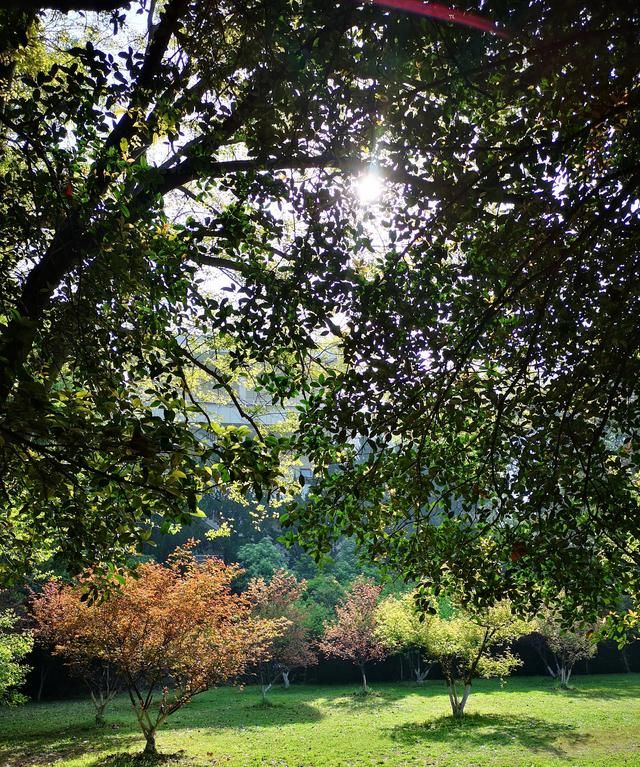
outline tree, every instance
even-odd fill
[[[326,570],[333,575],[339,582],[346,585],[361,576],[375,580],[378,573],[377,568],[364,558],[361,551],[353,538],[341,538],[333,547],[330,554],[330,560]]]
[[[249,584],[248,595],[254,605],[254,612],[259,618],[276,622],[280,626],[278,634],[274,636],[265,653],[258,663],[263,702],[272,686],[281,676],[286,689],[290,684],[290,675],[293,669],[315,665],[318,660],[311,641],[300,599],[306,587],[305,581],[298,581],[296,577],[284,570],[277,570],[268,583],[262,578],[253,579]]]
[[[232,374],[260,366],[266,389],[283,398],[295,389],[285,374],[294,367],[305,378],[317,346],[312,331],[331,324],[331,311],[310,305],[308,319],[301,323],[296,308],[306,268],[331,246],[338,270],[347,252],[320,231],[329,220],[342,227],[344,217],[336,192],[327,193],[327,180],[367,165],[354,151],[367,131],[365,123],[351,137],[339,126],[319,130],[329,112],[347,126],[354,115],[378,112],[360,78],[348,72],[360,42],[347,33],[360,10],[344,6],[337,17],[318,4],[255,1],[245,6],[171,0],[158,13],[156,4],[133,3],[146,17],[146,36],[131,30],[131,45],[119,52],[107,32],[125,30],[136,16],[133,11],[100,18],[97,40],[79,40],[34,72],[21,70],[19,56],[33,38],[42,39],[40,17],[32,7],[2,11],[11,36],[4,49],[7,60],[1,113],[3,152],[2,213],[0,331],[0,443],[4,497],[11,523],[2,531],[2,575],[6,581],[20,576],[35,561],[59,552],[72,567],[125,557],[145,541],[158,517],[164,529],[191,520],[199,493],[239,485],[260,497],[264,488],[280,488],[279,458],[288,441],[268,433],[243,405],[219,359],[224,354]],[[240,426],[219,428],[192,395],[189,378],[195,370],[207,375],[211,389],[223,392],[238,414]],[[293,239],[274,209],[286,203],[309,232]],[[202,270],[216,270],[213,281],[233,281],[232,296],[211,288]],[[289,253],[289,267],[275,270],[283,246]],[[206,354],[197,345],[202,337],[210,340]],[[61,10],[83,4],[61,3]]]
[[[363,547],[407,576],[447,591],[450,579],[464,585],[476,604],[487,606],[503,596],[524,607],[538,609],[547,594],[566,589],[569,613],[587,603],[593,616],[615,604],[620,593],[638,594],[640,528],[637,513],[637,479],[640,462],[638,376],[638,209],[634,192],[638,171],[638,140],[632,130],[639,104],[631,53],[640,23],[638,4],[582,2],[557,5],[535,0],[531,4],[483,2],[483,12],[518,30],[511,43],[440,29],[448,51],[438,63],[428,45],[412,77],[392,98],[377,136],[377,170],[388,189],[371,208],[389,226],[344,304],[343,370],[330,375],[309,400],[300,426],[307,455],[326,471],[288,518],[297,541],[302,535],[310,548],[325,552],[341,534],[355,534]],[[394,185],[393,157],[407,169],[422,167],[439,189],[433,195]],[[410,34],[390,12],[388,34]],[[396,123],[406,92],[415,99]]]
[[[54,654],[63,656],[71,673],[81,678],[88,687],[95,710],[95,721],[98,726],[105,725],[105,711],[115,696],[122,688],[122,681],[112,661],[97,654],[96,637],[105,636],[111,629],[112,617],[110,601],[91,604],[81,600],[78,590],[49,580],[32,602],[31,609],[35,624],[34,636],[43,646],[51,648]]]
[[[352,663],[359,668],[362,676],[363,692],[368,692],[366,673],[367,665],[384,659],[388,654],[388,648],[376,633],[377,623],[376,616],[381,587],[360,576],[351,585],[345,596],[337,606],[335,623],[325,625],[325,635],[319,646],[320,650],[327,655],[337,657]]]
[[[12,521],[2,532],[2,578],[15,581],[36,561],[58,554],[74,569],[112,559],[121,561],[148,539],[156,522],[165,530],[191,521],[201,492],[226,492],[235,484],[261,498],[264,489],[282,491],[280,460],[290,441],[271,433],[238,396],[235,379],[246,371],[260,369],[262,390],[279,402],[309,390],[321,333],[341,334],[334,318],[354,273],[350,262],[363,237],[353,212],[352,177],[369,169],[385,100],[414,68],[404,54],[422,50],[426,23],[407,41],[392,33],[385,48],[402,54],[391,68],[379,49],[387,12],[351,4],[329,9],[322,0],[252,0],[247,4],[173,0],[164,4],[91,0],[10,3],[1,11],[0,134],[2,157],[0,267],[0,440],[3,497]],[[239,425],[220,429],[193,395],[190,382],[196,371],[237,410]],[[71,19],[62,37],[42,21],[45,9],[102,11],[93,37]],[[397,178],[425,191],[433,185],[395,165]],[[376,66],[387,72],[382,92],[370,84]],[[24,65],[34,47],[45,53]],[[127,40],[121,50],[116,33]]]
[[[49,605],[75,601],[77,611],[68,625],[53,623],[58,631],[55,653],[89,663],[97,661],[111,664],[124,680],[136,718],[145,738],[145,754],[156,754],[156,731],[167,718],[197,695],[214,685],[224,683],[241,675],[258,654],[269,644],[276,628],[270,621],[252,619],[252,606],[247,597],[234,593],[230,586],[239,573],[238,566],[227,566],[213,558],[198,563],[186,548],[174,553],[167,566],[151,563],[142,564],[134,574],[123,576],[121,584],[104,601],[86,600],[86,587],[91,575],[78,585],[57,585],[48,589],[35,602],[36,614],[49,615]]]
[[[414,594],[410,593],[402,596],[392,595],[383,600],[378,607],[376,633],[390,651],[410,654],[415,681],[420,684],[426,679],[434,663],[433,659],[427,654],[431,650],[432,643],[430,636],[432,616],[421,614],[417,608]]]
[[[447,685],[453,718],[462,718],[475,677],[504,677],[521,664],[521,660],[510,651],[509,643],[530,631],[530,625],[513,615],[510,604],[503,602],[481,613],[472,614],[458,611],[450,618],[444,619],[437,616],[430,617],[430,630],[428,636],[428,654],[440,663]]]
[[[28,632],[21,632],[16,630],[18,619],[13,610],[5,610],[0,613],[0,705],[13,705],[24,702],[25,698],[17,689],[24,683],[29,667],[22,663],[23,659],[33,648],[33,636]]]
[[[59,550],[72,564],[124,556],[148,534],[156,513],[167,523],[186,521],[203,489],[224,491],[235,481],[256,493],[282,485],[278,460],[292,444],[268,434],[241,402],[218,362],[223,355],[235,372],[262,366],[261,386],[279,404],[301,397],[297,452],[311,457],[318,480],[288,516],[293,538],[323,552],[344,533],[407,577],[445,591],[453,577],[484,607],[505,595],[529,608],[563,587],[573,603],[588,602],[594,614],[624,591],[638,593],[637,434],[638,265],[636,36],[640,23],[637,2],[484,2],[481,11],[506,37],[436,21],[379,3],[328,5],[321,0],[253,0],[243,4],[171,0],[156,14],[139,5],[147,32],[121,51],[106,34],[73,46],[34,73],[20,68],[19,53],[41,36],[33,2],[4,11],[2,125],[0,355],[1,477],[11,524],[2,530],[2,576],[15,578],[36,558]],[[190,372],[205,372],[250,427],[216,430],[189,397]],[[341,364],[310,375],[324,333],[334,342]],[[132,16],[117,11],[99,22],[121,30]],[[210,342],[204,355],[193,340],[204,337]]]
[[[552,656],[555,670],[547,664],[548,671],[553,677],[557,678],[562,689],[568,689],[573,667],[577,661],[590,659],[597,653],[597,638],[593,626],[582,626],[577,623],[572,626],[565,626],[559,616],[547,608],[537,622],[536,628],[546,642],[547,647]]]
[[[244,579],[247,583],[251,579],[259,578],[265,580],[271,580],[277,572],[285,569],[287,565],[286,555],[282,547],[277,545],[271,538],[265,536],[259,542],[245,544],[238,549],[237,558],[245,572]]]

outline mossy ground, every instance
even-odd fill
[[[172,757],[166,764],[190,767],[454,767],[546,767],[568,765],[579,767],[640,767],[640,674],[576,677],[574,690],[559,691],[545,678],[513,678],[502,688],[497,680],[476,682],[464,722],[455,722],[449,717],[448,700],[442,681],[427,681],[421,688],[411,684],[375,684],[375,695],[357,697],[354,686],[293,686],[290,690],[274,689],[269,696],[272,707],[259,706],[260,693],[255,687],[218,689],[202,695],[172,717],[158,733],[158,748]],[[107,713],[107,727],[96,729],[89,701],[30,704],[18,709],[0,709],[0,764],[9,767],[35,767],[40,764],[61,767],[131,767],[140,763],[133,757],[144,746],[125,697],[121,696]]]

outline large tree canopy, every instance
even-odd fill
[[[63,46],[52,65],[46,54],[61,43],[59,35],[43,43],[56,18],[4,11],[8,33],[4,45],[3,142],[0,338],[0,425],[5,523],[2,528],[3,572],[14,575],[35,552],[61,549],[73,563],[115,556],[148,535],[147,524],[154,514],[185,522],[200,489],[236,480],[257,487],[274,481],[283,440],[263,434],[256,423],[254,439],[244,429],[221,429],[207,421],[189,387],[188,370],[198,367],[241,408],[225,372],[262,365],[281,395],[295,391],[317,345],[311,334],[340,306],[340,274],[349,262],[355,235],[336,175],[359,166],[379,114],[375,91],[366,76],[374,64],[361,50],[375,47],[384,26],[369,29],[372,16],[351,5],[275,2],[209,4],[170,0],[158,15],[140,5],[144,25],[134,13],[110,18],[116,29],[127,28],[137,49],[98,29],[98,42]],[[207,279],[202,266],[235,274],[236,296],[220,293],[220,275]],[[188,339],[218,339],[205,359],[193,353]],[[35,45],[43,47],[44,63],[28,56]],[[198,437],[188,421],[198,420]]]
[[[386,240],[349,295],[343,339],[344,372],[331,377],[306,406],[304,443],[318,464],[330,469],[309,497],[309,504],[290,517],[311,545],[322,545],[335,534],[354,532],[371,553],[418,580],[460,583],[475,601],[488,604],[497,596],[509,596],[521,605],[554,598],[564,588],[570,605],[609,601],[620,588],[637,593],[638,559],[638,316],[638,61],[633,52],[640,30],[637,6],[587,3],[533,4],[519,16],[521,39],[509,47],[482,37],[480,50],[450,40],[444,60],[428,45],[415,55],[415,66],[427,66],[402,86],[384,116],[376,147],[382,174],[393,182],[397,166],[420,170],[438,188],[434,194],[395,184],[378,208]],[[362,448],[338,452],[326,433],[346,443],[360,434]]]
[[[123,552],[146,535],[154,513],[184,520],[202,489],[238,480],[251,487],[278,482],[278,461],[286,439],[209,425],[190,398],[189,373],[195,365],[232,397],[227,370],[262,369],[261,383],[275,399],[302,396],[298,450],[312,456],[320,482],[289,516],[295,535],[321,550],[340,532],[355,533],[369,550],[413,578],[454,576],[481,602],[501,594],[521,603],[565,589],[577,599],[601,594],[603,585],[632,586],[637,540],[637,219],[638,10],[635,3],[486,2],[481,13],[512,33],[509,39],[351,0],[255,0],[212,3],[169,0],[158,13],[143,6],[98,17],[101,34],[85,43],[51,40],[52,15],[32,15],[26,6],[5,13],[14,26],[3,38],[2,147],[0,276],[0,436],[4,506],[2,572],[16,572],[29,551],[62,548],[73,562]],[[318,376],[310,371],[326,333],[339,344],[340,365]],[[368,172],[384,186],[379,200],[359,199],[354,178]],[[208,355],[195,354],[188,339],[209,338]],[[35,44],[45,47],[40,61],[28,57]],[[66,48],[48,65],[51,46]]]

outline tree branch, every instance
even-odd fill
[[[363,159],[340,159],[332,153],[325,153],[320,155],[262,159],[255,158],[251,159],[222,161],[213,160],[207,156],[190,156],[174,168],[167,170],[160,170],[162,181],[154,188],[156,193],[163,195],[196,179],[204,177],[217,178],[234,173],[288,170],[331,169],[350,174],[366,172],[370,169],[370,163]],[[433,198],[441,198],[451,193],[453,189],[413,175],[404,171],[381,167],[382,174],[392,182],[410,185],[421,190]]]
[[[187,349],[183,346],[179,346],[179,352],[197,367],[210,376],[219,383],[231,399],[239,414],[243,418],[249,423],[256,433],[257,437],[262,441],[264,441],[261,431],[254,418],[248,413],[244,409],[233,389],[225,378],[219,373],[201,361]]]
[[[129,140],[134,135],[137,123],[140,117],[140,112],[149,101],[151,90],[160,71],[164,55],[171,39],[177,28],[181,17],[187,9],[189,0],[170,0],[164,10],[147,48],[144,60],[137,79],[128,109],[124,113],[106,140],[102,152],[102,158],[96,163],[95,174],[98,180],[98,184],[95,193],[100,195],[104,189],[104,172],[109,150],[115,147],[119,147],[122,140]]]

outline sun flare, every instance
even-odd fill
[[[381,176],[372,170],[360,176],[354,183],[357,199],[363,204],[369,204],[378,200],[383,192],[383,184]]]

